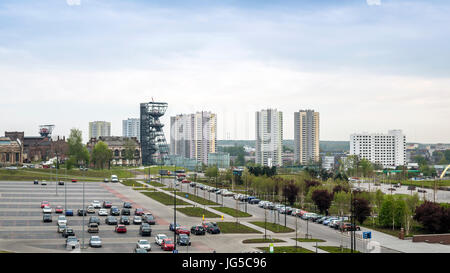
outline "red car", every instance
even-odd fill
[[[126,233],[127,231],[126,226],[122,224],[118,224],[115,228],[115,231],[118,233]]]
[[[103,204],[103,208],[111,208],[112,207],[112,203],[109,201],[104,201]]]
[[[63,213],[63,209],[62,206],[56,206],[55,211],[55,213]]]
[[[74,183],[78,181],[77,179],[72,179],[72,183],[73,181]]]
[[[191,181],[185,179],[181,181],[183,182],[181,183],[191,183]]]
[[[41,208],[44,208],[46,206],[50,206],[49,202],[47,201],[42,201],[41,204]]]
[[[189,236],[190,236],[190,230],[185,227],[177,227],[176,230],[176,234],[185,234]]]
[[[135,215],[143,216],[142,215],[144,214],[144,210],[141,208],[136,208],[135,211]]]
[[[172,240],[173,239],[167,238],[163,240],[161,244],[161,248],[166,251],[170,251],[174,250],[174,244]]]

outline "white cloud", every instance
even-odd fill
[[[66,0],[66,3],[70,6],[80,6],[81,4],[81,0]]]
[[[377,5],[375,6],[380,6],[381,4],[381,0],[366,0],[367,4],[370,6]]]

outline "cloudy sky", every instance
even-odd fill
[[[1,0],[0,8],[0,132],[17,130],[29,135],[37,135],[39,124],[56,124],[55,135],[68,135],[71,128],[80,128],[87,141],[88,121],[103,120],[112,122],[112,134],[121,135],[122,119],[139,116],[139,103],[153,100],[168,102],[168,113],[162,120],[168,124],[170,115],[200,111],[212,111],[218,114],[218,139],[254,139],[254,111],[271,107],[284,112],[284,139],[293,139],[293,112],[302,109],[313,109],[321,113],[321,140],[349,140],[349,134],[356,132],[386,132],[390,129],[404,129],[408,141],[430,143],[450,141],[450,1],[358,0],[322,1],[202,0]]]

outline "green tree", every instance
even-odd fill
[[[214,179],[218,174],[218,168],[215,166],[211,166],[213,167],[208,167],[206,170],[205,175],[210,181],[213,177]]]
[[[334,200],[333,205],[337,210],[338,214],[342,216],[347,213],[349,212],[350,200],[351,200],[350,193],[343,191],[338,191],[334,193]]]
[[[125,140],[124,146],[125,150],[124,153],[125,153],[124,157],[127,161],[128,159],[129,166],[134,159],[135,157],[136,142],[129,138]]]
[[[369,160],[365,159],[363,159],[359,161],[358,165],[359,169],[364,177],[368,177],[373,175],[374,168],[372,164]]]
[[[109,163],[112,158],[113,153],[112,152],[108,147],[108,145],[102,141],[99,141],[95,146],[92,152],[92,160],[96,168],[99,168],[104,169],[105,166]]]
[[[69,136],[67,140],[69,148],[69,156],[74,158],[75,161],[77,165],[84,164],[86,165],[89,164],[89,153],[86,146],[82,144],[82,131],[78,129],[72,128]]]

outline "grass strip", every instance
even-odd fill
[[[254,239],[247,239],[242,241],[242,243],[246,244],[259,243],[280,243],[285,242],[284,240],[273,238],[275,239],[271,239],[265,238],[267,239],[261,238],[256,238]]]
[[[263,233],[259,231],[245,225],[235,222],[217,222],[218,225],[220,229],[221,233],[227,234],[238,233],[256,233],[260,234]]]
[[[248,213],[228,207],[210,207],[213,208],[215,210],[219,211],[234,217],[251,217],[252,215]]]
[[[326,242],[325,240],[312,238],[297,238],[297,241],[300,242]],[[294,238],[290,238],[294,240],[296,239]]]
[[[342,247],[342,248],[338,246],[318,246],[318,248],[328,252],[331,253],[351,253],[351,249]],[[360,251],[354,250],[354,253],[361,253]]]
[[[177,208],[177,212],[180,212],[188,216],[193,217],[202,217],[204,216],[206,218],[220,218],[220,215],[218,215],[203,208],[197,207],[186,207],[182,208]]]
[[[266,229],[276,233],[285,233],[294,232],[295,230],[288,227],[285,227],[281,225],[273,223],[268,222],[252,221],[254,222],[250,222],[250,223],[260,227],[263,228],[267,227],[266,228]]]
[[[186,198],[186,194],[188,195],[187,199],[188,199],[199,204],[204,205],[220,205],[216,203],[207,199],[202,198],[190,193],[184,192],[177,192],[176,194],[181,197],[182,197]]]
[[[147,191],[145,192],[140,192],[143,194],[165,205],[174,205],[174,197],[169,195],[162,192],[158,192],[154,191],[154,192]],[[190,205],[190,204],[184,201],[177,198],[176,202],[178,206],[179,205]]]
[[[279,247],[274,247],[274,253],[315,253],[315,252],[301,247],[289,246],[277,246]],[[258,247],[258,249],[259,249],[266,252],[267,253],[271,252],[270,251],[269,247]]]

